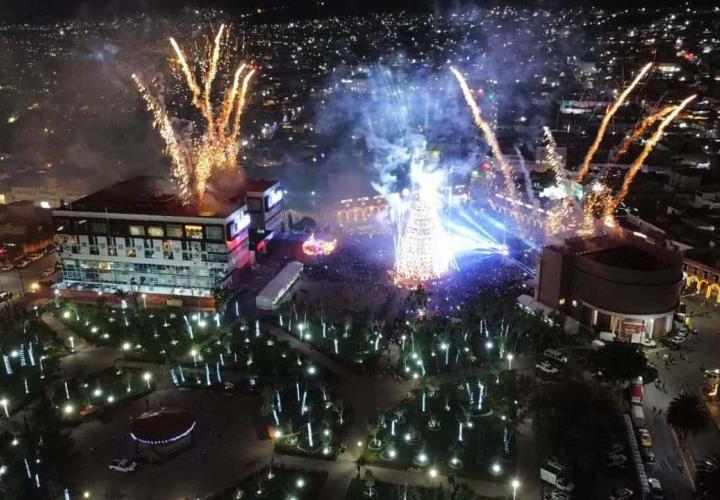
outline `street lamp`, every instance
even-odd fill
[[[508,370],[511,370],[512,368],[512,361],[514,357],[512,353],[508,353],[507,356],[508,366]]]
[[[8,407],[9,402],[7,398],[4,398],[0,399],[0,405],[2,405],[7,418],[9,418],[10,417]]]
[[[152,374],[149,372],[145,372],[143,375],[143,379],[146,381],[148,389],[150,389],[150,382],[152,378]]]
[[[146,300],[147,296],[146,293],[142,293],[141,296],[141,297],[143,300],[144,308],[147,309],[147,304]]]
[[[198,353],[196,349],[192,349],[190,353],[193,358],[194,364],[196,367],[197,365],[197,355]]]
[[[511,483],[511,485],[513,489],[513,500],[516,500],[516,495],[518,487],[519,489],[520,484],[519,480],[516,478],[514,478]]]

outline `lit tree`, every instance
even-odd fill
[[[440,219],[429,203],[419,196],[412,204],[406,227],[398,246],[395,268],[399,282],[414,283],[439,278],[449,270],[450,262],[450,253]]]

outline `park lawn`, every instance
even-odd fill
[[[8,411],[12,413],[18,410],[36,397],[54,374],[60,358],[68,352],[54,334],[43,322],[36,318],[31,318],[21,322],[11,324],[9,329],[3,332],[0,348],[3,358],[3,365],[0,369],[0,397],[8,400]],[[4,414],[4,407],[0,412]]]
[[[439,500],[443,499],[456,500],[496,500],[489,497],[474,495],[468,488],[461,486],[447,497],[441,487],[433,488],[424,488],[394,484],[375,480],[373,484],[373,488],[377,495],[371,498],[378,500],[394,500],[405,498],[416,500]],[[354,479],[351,482],[348,488],[345,500],[360,500],[369,498],[366,494],[368,486],[364,479]]]
[[[60,410],[65,422],[69,424],[75,424],[100,415],[111,409],[122,405],[126,402],[143,396],[152,391],[154,386],[152,379],[147,380],[143,371],[136,369],[112,367],[81,378],[77,378],[67,381],[67,394],[65,390],[65,383],[57,384],[50,398]]]
[[[370,426],[364,459],[371,464],[402,469],[427,469],[434,466],[441,473],[464,477],[500,480],[515,472],[515,446],[515,372],[505,371],[500,374],[498,383],[495,375],[489,374],[482,378],[486,391],[481,410],[477,411],[478,379],[460,381],[430,390],[426,390],[425,412],[422,411],[422,391],[417,391],[414,398],[383,414],[374,425]],[[468,387],[473,394],[473,403],[470,407]],[[432,430],[429,425],[433,418],[437,424]],[[396,420],[394,437],[392,433],[392,420]],[[460,442],[460,422],[464,423]]]
[[[300,500],[316,500],[319,496],[327,474],[289,469],[274,466],[270,468],[266,468],[247,478],[242,482],[222,493],[212,496],[212,500],[235,500],[239,498],[261,498],[269,500],[286,500],[291,497]],[[263,493],[257,494],[260,489]]]
[[[218,326],[215,314],[203,312],[186,313],[178,309],[121,309],[71,303],[63,303],[55,313],[70,329],[92,344],[109,346],[124,350],[126,358],[139,361],[173,364],[192,361],[190,354],[193,350],[198,351],[230,336],[230,330],[222,325]]]

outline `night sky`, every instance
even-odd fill
[[[656,7],[662,4],[677,3],[670,0],[655,0],[651,2],[643,0],[488,0],[324,0],[160,0],[3,0],[0,21],[12,23],[46,23],[75,18],[90,20],[111,19],[115,17],[144,12],[162,14],[169,14],[189,8],[221,8],[230,13],[241,13],[260,8],[265,10],[264,14],[254,18],[255,23],[307,17],[324,17],[330,15],[359,14],[392,10],[433,11],[474,5],[478,6],[511,5],[527,8],[533,4],[545,8],[581,5],[601,5],[611,8],[625,8],[631,6],[647,6]],[[693,6],[704,2],[694,0]]]

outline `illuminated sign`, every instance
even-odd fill
[[[242,214],[235,217],[233,221],[232,226],[231,233],[233,237],[243,230],[247,228],[250,224],[251,221],[249,213],[243,212]]]
[[[328,255],[334,251],[337,245],[337,239],[329,240],[316,239],[313,234],[304,242],[302,248],[304,253],[309,256]]]
[[[272,209],[276,205],[282,200],[283,194],[282,190],[278,188],[268,194],[268,200],[267,204],[268,206],[268,210]]]

